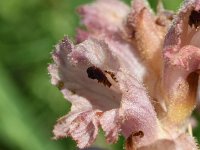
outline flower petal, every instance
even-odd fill
[[[82,6],[79,8],[78,9],[79,14],[82,16],[82,20],[83,24],[87,27],[88,30],[99,33],[103,31],[107,32],[108,31],[114,32],[118,30],[118,29],[122,27],[123,22],[129,11],[129,7],[124,3],[118,0],[96,0],[95,2],[89,5],[86,5]]]
[[[190,136],[185,134],[181,134],[181,135],[174,139],[162,139],[157,141],[150,145],[143,147],[142,147],[137,150],[160,150],[161,146],[162,148],[162,150],[198,150],[197,144],[194,139]]]
[[[129,37],[131,37],[132,42],[136,45],[138,51],[146,67],[146,72],[144,78],[144,82],[143,82],[146,86],[152,99],[155,103],[157,110],[161,111],[161,109],[164,114],[165,109],[165,105],[163,101],[161,88],[160,86],[162,73],[163,63],[161,50],[163,46],[163,43],[165,35],[166,34],[169,23],[167,22],[171,22],[171,17],[167,16],[166,12],[160,10],[158,16],[154,15],[152,11],[147,3],[147,1],[143,0],[134,0],[132,4],[132,10],[130,14],[129,15],[127,22],[127,30]],[[161,114],[160,112],[159,115]]]
[[[101,118],[100,117],[100,121],[103,131],[105,131],[105,133],[106,139],[108,143],[113,143],[117,142],[119,134],[120,134],[121,129],[121,125],[122,119],[119,114],[119,110],[117,109],[112,109],[112,110],[104,112]]]
[[[52,76],[53,81],[52,83],[60,88],[66,99],[71,100],[73,108],[76,107],[80,109],[79,106],[83,106],[89,108],[100,108],[106,110],[115,107],[119,107],[120,101],[120,95],[115,87],[116,81],[112,78],[111,73],[115,76],[115,73],[119,67],[117,60],[114,58],[108,49],[107,45],[103,42],[92,39],[86,41],[76,46],[72,45],[70,41],[65,37],[61,44],[57,45],[56,50],[53,54],[53,57],[56,64],[50,65],[49,67],[49,71]],[[103,100],[103,99],[112,100],[107,105]],[[83,105],[80,105],[81,100]],[[116,63],[109,63],[110,61]]]
[[[57,46],[53,56],[55,63],[49,66],[49,71],[52,76],[52,84],[57,85],[66,98],[72,103],[71,113],[59,121],[55,127],[54,132],[56,138],[70,136],[77,141],[79,147],[83,148],[91,144],[95,139],[97,134],[99,122],[106,134],[107,142],[113,142],[117,141],[119,133],[122,133],[125,137],[129,137],[132,133],[141,131],[145,136],[142,138],[135,138],[135,141],[138,141],[138,145],[146,144],[153,141],[157,135],[157,120],[155,112],[150,102],[144,87],[134,74],[130,75],[130,72],[125,69],[121,64],[119,58],[113,55],[114,50],[111,50],[105,42],[93,39],[89,39],[75,46],[66,38]],[[87,130],[90,126],[91,130]],[[151,136],[151,140],[147,139]]]
[[[112,52],[114,56],[118,59],[119,63],[122,68],[126,68],[131,73],[136,75],[139,80],[139,81],[143,82],[145,74],[146,74],[146,69],[139,55],[137,48],[133,45],[128,40],[121,37],[122,35],[122,33],[113,33],[112,36],[106,33],[102,35],[102,34],[95,35],[95,34],[78,29],[77,39],[78,43],[86,40],[89,38],[97,39],[98,40],[104,40]]]
[[[116,86],[117,82],[114,77],[115,71],[119,68],[117,62],[108,49],[107,45],[103,42],[92,39],[90,39],[76,46],[75,46],[65,37],[60,44],[56,46],[56,50],[54,51],[53,56],[55,63],[49,66],[49,71],[52,77],[52,84],[58,86],[65,98],[69,100],[72,104],[71,112],[67,116],[60,120],[58,122],[54,129],[55,138],[60,138],[70,136],[77,141],[79,147],[82,148],[86,147],[92,144],[94,141],[98,132],[99,120],[99,116],[101,116],[103,111],[109,110],[120,106],[120,99],[121,95]],[[109,63],[109,61],[116,62],[114,63]]]
[[[199,27],[200,23],[199,19],[200,13],[200,1],[198,0],[186,0],[183,5],[175,19],[173,24],[169,30],[167,35],[166,36],[164,44],[165,49],[170,48],[171,48],[173,53],[175,53],[180,50],[179,49],[185,45],[192,45],[198,47],[200,47],[198,40],[200,36]]]
[[[120,78],[122,83],[121,86],[121,90],[124,91],[122,97],[122,105],[120,111],[120,112],[124,118],[122,126],[122,131],[123,135],[127,138],[131,136],[132,136],[132,139],[138,147],[149,144],[156,140],[158,138],[159,126],[157,120],[156,114],[144,87],[138,80],[131,75],[127,74],[123,73],[125,74],[120,74],[121,78]]]
[[[70,136],[77,142],[79,148],[83,148],[91,145],[94,141],[95,140],[98,133],[98,129],[99,123],[98,118],[98,114],[102,112],[96,111],[84,111],[86,112],[78,113],[71,113],[67,115],[67,116],[60,119],[56,125],[53,131],[56,139],[58,138]]]
[[[176,145],[175,144],[172,140],[166,139],[161,139],[163,140],[159,140],[150,145],[139,148],[138,150],[160,150],[162,146],[162,150],[179,150],[177,149],[176,149]]]
[[[118,59],[121,67],[124,67],[128,69],[131,73],[135,74],[140,81],[143,82],[144,75],[146,70],[144,66],[141,62],[138,52],[135,46],[131,43],[128,41],[130,40],[125,38],[123,33],[124,29],[124,23],[126,19],[129,12],[129,7],[125,4],[122,2],[118,0],[98,0],[93,3],[89,5],[86,5],[82,6],[78,9],[80,14],[82,17],[83,24],[87,27],[87,31],[82,30],[78,29],[77,37],[76,38],[78,42],[82,42],[91,37],[100,40],[98,39],[104,40],[109,47],[113,52],[113,56],[114,54]],[[95,27],[100,26],[97,28]]]
[[[116,142],[119,133],[121,133],[127,138],[133,134],[139,132],[143,135],[141,136],[135,135],[132,139],[136,144],[138,147],[142,145],[145,145],[151,143],[157,139],[158,135],[158,124],[156,115],[153,107],[151,104],[148,96],[145,89],[141,83],[134,77],[124,70],[125,71],[122,71],[117,74],[117,78],[120,84],[120,88],[122,92],[122,95],[121,106],[118,110],[114,109],[106,112],[102,115],[100,122],[104,131],[106,132],[106,137],[108,142]]]
[[[168,105],[168,121],[178,124],[185,120],[185,118],[189,116],[194,108],[196,103],[196,98],[198,82],[198,77],[199,77],[198,73],[200,58],[200,46],[198,40],[200,36],[200,32],[198,26],[199,26],[199,22],[198,18],[200,17],[200,0],[193,0],[191,1],[185,1],[183,6],[168,33],[165,40],[164,47],[164,56],[165,64],[163,82],[165,93],[165,99]]]
[[[161,53],[160,49],[162,48],[163,39],[166,32],[167,31],[162,30],[161,26],[156,24],[156,16],[153,15],[152,11],[145,0],[134,0],[132,4],[132,10],[128,17],[127,24],[129,30],[133,30],[128,34],[132,34],[133,39],[132,37],[133,42],[136,42],[137,47],[140,52],[141,56],[151,68],[152,69],[158,74],[160,73],[161,65],[162,67]]]
[[[99,113],[94,111],[90,111],[88,112],[84,112],[78,115],[78,117],[74,120],[73,121],[70,125],[70,129],[69,133],[76,142],[77,140],[78,147],[83,148],[87,146],[90,146],[94,141],[95,140],[98,133],[98,127],[99,123],[97,114]]]
[[[113,36],[112,38],[108,37],[105,37],[105,41],[108,45],[112,51],[114,55],[118,58],[119,63],[122,69],[123,68],[124,68],[130,72],[128,73],[135,75],[136,78],[142,83],[146,74],[146,68],[142,62],[142,60],[141,60],[137,50],[135,46],[123,39],[118,36]]]
[[[198,84],[198,80],[199,76],[197,72],[196,72],[200,67],[200,49],[196,47],[188,45],[189,46],[184,46],[177,54],[172,57],[165,53],[165,57],[166,63],[164,73],[164,83],[166,94],[166,99],[168,102],[168,115],[169,119],[175,123],[183,122],[181,121],[185,120],[185,118],[189,116],[194,108],[196,103],[197,90]]]

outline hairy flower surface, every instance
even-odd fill
[[[107,142],[111,143],[115,143],[118,139],[120,133],[126,138],[126,150],[160,150],[162,146],[162,150],[197,150],[198,148],[195,140],[188,131],[189,118],[196,104],[198,83],[200,64],[200,0],[186,0],[177,15],[170,11],[165,10],[160,2],[155,15],[145,0],[134,0],[131,7],[118,0],[97,0],[90,4],[81,6],[77,10],[81,17],[82,22],[85,26],[85,29],[77,29],[76,45],[67,36],[56,46],[52,55],[54,63],[49,65],[48,69],[51,76],[51,80],[52,84],[58,87],[66,99],[72,103],[71,110],[66,116],[59,119],[53,130],[56,139],[70,136],[76,141],[79,148],[84,148],[90,146],[95,140],[97,136],[100,126],[105,133]]]

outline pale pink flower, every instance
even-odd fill
[[[53,130],[56,139],[70,136],[76,141],[79,148],[84,148],[90,146],[95,140],[97,136],[100,126],[105,133],[107,142],[112,143],[117,141],[120,133],[126,138],[126,149],[129,150],[194,150],[198,149],[196,142],[188,130],[189,120],[191,114],[196,104],[197,91],[200,65],[200,0],[186,0],[177,15],[172,12],[165,10],[160,3],[156,14],[154,14],[145,0],[134,0],[131,7],[118,0],[97,0],[90,4],[79,7],[78,11],[84,24],[87,29],[78,29],[77,38],[77,42],[75,46],[67,36],[56,46],[52,55],[54,63],[49,65],[48,69],[51,75],[51,82],[59,88],[67,100],[71,102],[71,111],[65,116],[59,119]]]

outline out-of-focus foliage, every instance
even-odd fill
[[[79,24],[79,19],[75,12],[75,9],[78,5],[89,2],[89,0],[6,0],[0,0],[0,150],[76,150],[74,141],[69,138],[57,141],[51,139],[52,135],[51,131],[55,123],[56,119],[67,113],[70,107],[69,103],[65,101],[61,93],[54,87],[50,83],[50,78],[47,72],[47,67],[51,60],[50,52],[52,51],[54,45],[65,35],[69,35],[70,37],[74,37],[76,28]],[[119,150],[123,148],[123,137],[116,145],[111,145],[105,144],[105,140],[102,131],[95,144],[97,146],[112,150]],[[167,8],[173,9],[177,9],[181,1],[182,0],[164,0],[164,3]],[[156,0],[150,0],[152,6],[155,11],[156,5]],[[194,132],[197,137],[199,132]],[[126,0],[128,4],[131,0]]]

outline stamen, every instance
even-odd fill
[[[105,75],[102,71],[100,71],[102,70],[94,66],[90,67],[87,69],[87,71],[88,77],[92,79],[97,79],[98,81],[99,82],[104,84],[104,85],[109,87],[110,88],[112,84],[111,84]]]
[[[192,28],[194,26],[196,29],[199,28],[200,24],[200,11],[198,11],[192,10],[192,11],[189,17],[189,22],[188,23]]]

